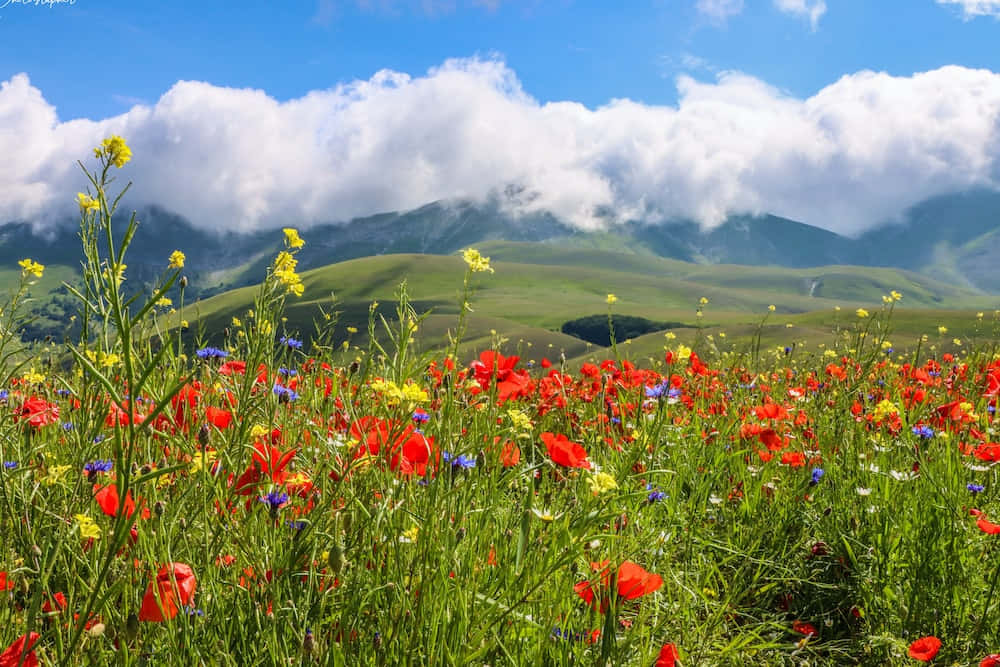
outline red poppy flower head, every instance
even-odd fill
[[[910,644],[908,653],[911,658],[923,662],[929,662],[936,656],[942,644],[941,640],[934,636],[927,636],[916,640]]]

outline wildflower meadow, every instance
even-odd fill
[[[33,282],[44,274],[44,257],[27,258],[0,314],[0,460],[0,667],[44,665],[684,665],[1000,665],[1000,441],[995,414],[1000,387],[1000,352],[995,335],[946,355],[926,344],[889,354],[893,311],[907,296],[896,292],[862,311],[819,352],[766,351],[753,338],[721,355],[703,338],[670,340],[654,362],[633,363],[613,337],[605,357],[577,365],[540,357],[530,360],[501,341],[470,354],[462,344],[466,317],[483,282],[505,279],[475,248],[464,251],[465,273],[454,277],[460,314],[448,340],[420,340],[422,317],[402,285],[393,318],[372,310],[361,346],[346,345],[335,314],[318,314],[315,331],[287,330],[283,308],[305,292],[295,257],[309,237],[289,227],[248,312],[238,313],[227,331],[195,331],[193,311],[184,309],[185,249],[164,248],[162,275],[151,292],[131,292],[127,266],[129,241],[144,230],[133,215],[123,235],[112,233],[123,193],[113,176],[132,154],[122,137],[110,137],[81,165],[86,192],[79,192],[82,280],[73,286],[78,334],[61,345],[23,346],[17,336]],[[600,300],[613,330],[614,293]],[[156,307],[166,298],[180,309],[170,318]]]

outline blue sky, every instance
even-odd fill
[[[930,197],[976,188],[1000,188],[1000,0],[315,0],[283,3],[92,0],[0,0],[0,207],[0,220],[26,220],[42,227],[70,212],[80,178],[75,162],[105,135],[122,134],[133,147],[131,205],[160,204],[205,227],[244,230],[313,224],[420,206],[439,199],[501,199],[514,210],[547,210],[585,229],[627,219],[693,219],[709,227],[736,213],[773,213],[851,235],[899,219],[908,208]]]
[[[383,67],[418,75],[450,58],[500,54],[519,77],[528,93],[541,101],[572,100],[594,107],[620,97],[656,104],[676,104],[675,75],[685,71],[710,80],[718,70],[740,70],[803,98],[844,75],[868,68],[902,76],[951,64],[1000,70],[1000,23],[993,17],[966,18],[959,4],[940,4],[932,0],[831,0],[813,30],[808,17],[782,10],[771,0],[729,1],[729,8],[743,10],[724,17],[727,0],[704,0],[701,12],[695,0],[506,0],[493,6],[460,0],[205,3],[186,1],[75,0],[74,4],[37,5],[31,0],[0,8],[0,81],[25,71],[63,118],[99,118],[124,111],[136,101],[155,102],[177,79],[195,79],[223,86],[260,88],[281,101],[354,79],[366,79]]]

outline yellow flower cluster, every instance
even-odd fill
[[[607,293],[606,301],[608,305],[612,305],[618,301],[618,297],[614,294],[613,293],[609,293],[608,295]]]
[[[888,417],[899,413],[898,407],[892,402],[886,399],[885,399],[876,405],[874,413],[875,421],[881,421]]]
[[[858,308],[856,311],[857,316],[860,318],[865,318],[869,317],[869,312],[863,308]]]
[[[87,539],[89,538],[98,539],[101,535],[101,529],[92,518],[84,514],[76,514],[74,517],[78,524],[81,538]]]
[[[298,249],[304,246],[305,242],[299,235],[299,232],[293,228],[284,228],[283,232],[285,236],[285,242],[288,247],[294,249]]]
[[[123,167],[131,158],[131,151],[123,138],[117,135],[114,135],[103,140],[101,146],[94,148],[94,154],[98,159],[107,158],[108,162],[119,168]]]
[[[377,380],[371,383],[372,389],[381,394],[392,404],[396,404],[405,401],[411,403],[422,403],[429,401],[429,393],[417,385],[411,383],[400,386],[392,381]]]
[[[297,261],[292,254],[287,251],[281,251],[276,258],[274,264],[273,273],[280,283],[286,287],[287,292],[301,297],[304,292],[304,286],[299,275],[296,272]]]
[[[168,259],[168,268],[173,269],[180,269],[184,267],[186,257],[184,253],[179,250],[175,250],[170,255]]]
[[[617,482],[613,476],[605,472],[600,472],[592,474],[588,480],[591,492],[596,495],[618,488]]]
[[[477,249],[469,248],[463,251],[463,259],[472,272],[487,272],[494,273],[494,269],[490,265],[490,258],[482,256]]]
[[[33,261],[33,260],[27,258],[19,261],[18,264],[22,270],[22,276],[32,275],[37,278],[41,278],[45,267],[41,264]]]
[[[95,212],[100,210],[100,205],[99,201],[84,193],[78,191],[77,198],[78,204],[82,212],[86,213],[89,212]]]

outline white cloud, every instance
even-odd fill
[[[74,211],[74,194],[86,184],[74,161],[93,162],[90,149],[112,132],[123,135],[135,155],[122,177],[136,181],[126,206],[160,203],[203,227],[247,230],[342,220],[383,211],[413,208],[434,200],[461,197],[484,199],[512,184],[525,187],[520,206],[526,210],[546,209],[583,228],[605,223],[594,211],[610,211],[619,219],[692,217],[709,226],[736,212],[769,212],[852,234],[895,216],[925,198],[973,187],[998,187],[1000,178],[1000,73],[952,66],[903,78],[865,71],[843,77],[807,99],[794,98],[748,75],[730,72],[709,83],[680,75],[678,106],[654,106],[618,99],[594,110],[570,101],[541,104],[527,94],[512,70],[497,60],[451,60],[419,77],[384,70],[371,77],[281,103],[260,90],[226,88],[195,81],[179,81],[156,102],[104,120],[63,120],[23,73],[0,85],[0,220],[29,219],[42,226]]]
[[[958,5],[962,9],[963,15],[966,20],[979,16],[993,16],[1000,17],[1000,0],[937,0],[938,4],[951,5]]]
[[[729,17],[740,14],[743,10],[744,6],[744,0],[697,0],[695,6],[697,11],[703,15],[714,21],[721,22],[726,21]]]
[[[809,19],[812,30],[816,31],[820,19],[827,9],[825,0],[774,0],[774,4],[780,11]]]

